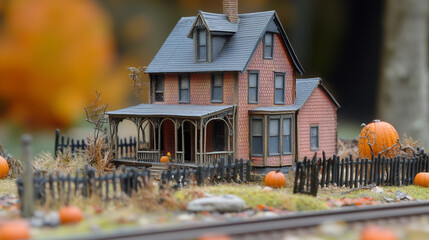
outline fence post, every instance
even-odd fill
[[[227,183],[230,183],[231,181],[231,167],[232,163],[231,159],[231,155],[228,155],[227,161],[226,172],[226,177]]]
[[[197,171],[197,185],[202,185],[204,182],[202,171],[202,166],[198,166]]]
[[[294,195],[296,193],[298,193],[298,181],[300,178],[300,174],[302,174],[300,170],[302,162],[301,164],[301,162],[297,162],[296,165],[295,178],[293,190]]]
[[[24,217],[29,217],[33,216],[34,212],[34,206],[35,202],[34,197],[34,185],[32,167],[32,149],[31,142],[32,144],[32,139],[30,135],[22,135],[23,159],[24,163],[23,180],[23,188],[24,188],[22,201],[21,205],[22,209],[21,214]]]
[[[55,136],[55,144],[54,151],[54,155],[55,159],[57,157],[57,153],[59,146],[60,130],[58,129],[56,129]]]
[[[246,182],[250,181],[251,164],[250,160],[247,160],[246,163]]]
[[[241,157],[240,162],[240,182],[244,182],[244,167],[243,160]]]
[[[323,151],[323,155],[322,170],[321,183],[321,187],[325,187],[325,181],[327,173],[326,164],[326,157]]]
[[[319,164],[315,164],[311,166],[311,186],[310,191],[311,195],[315,196],[316,198],[318,190],[319,180],[318,176],[320,171],[320,166]]]

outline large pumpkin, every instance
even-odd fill
[[[0,156],[0,178],[3,178],[7,176],[9,172],[9,167],[7,162],[4,158]]]
[[[11,240],[26,239],[30,239],[30,229],[29,225],[26,221],[22,220],[15,220],[7,222],[6,222],[0,225],[0,239],[5,240]]]
[[[420,172],[415,176],[414,183],[416,185],[425,187],[429,187],[429,172]]]
[[[371,158],[372,154],[376,157],[379,153],[383,156],[390,158],[396,156],[398,152],[399,146],[399,138],[398,134],[395,129],[392,125],[386,122],[378,120],[374,120],[373,122],[365,126],[362,130],[359,137],[359,158]]]
[[[366,226],[361,233],[361,240],[398,240],[398,238],[395,232],[391,229],[387,228],[383,228],[376,226],[375,226],[369,225],[371,226]]]
[[[169,157],[167,156],[162,156],[160,160],[161,163],[168,163],[169,161]]]
[[[268,186],[276,188],[277,187],[284,187],[286,183],[286,179],[284,174],[279,171],[281,170],[276,170],[278,171],[270,171],[265,177],[265,185]]]
[[[59,211],[59,215],[61,223],[64,224],[76,223],[80,222],[83,218],[83,214],[79,207],[73,206],[64,206],[66,207],[62,207]]]

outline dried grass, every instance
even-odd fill
[[[16,182],[16,180],[11,178],[3,178],[5,179],[0,179],[0,195],[8,195],[10,194],[17,195],[18,193]]]
[[[83,152],[83,154],[87,163],[92,166],[98,171],[102,172],[102,173],[106,172],[110,172],[114,169],[114,165],[110,162],[113,158],[113,154],[109,146],[105,141],[105,137],[102,136],[97,138],[89,137],[87,141],[87,148]]]
[[[66,150],[62,153],[58,153],[56,158],[52,153],[44,152],[38,155],[33,162],[33,166],[35,170],[39,170],[43,172],[55,172],[68,173],[72,173],[76,171],[76,169],[83,169],[86,164],[85,158],[82,155],[78,154],[73,155],[69,150]]]
[[[341,157],[339,158],[341,159],[345,159],[346,157],[350,157],[350,154],[355,160],[359,155],[358,144],[358,140],[356,139],[349,140],[343,139],[339,139],[338,141],[338,145],[337,156]]]

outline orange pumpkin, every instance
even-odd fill
[[[425,187],[429,187],[429,172],[419,172],[415,177],[414,181],[414,185],[422,186]]]
[[[361,233],[361,240],[398,240],[398,238],[394,231],[390,229],[386,228],[382,228],[375,226],[366,226]]]
[[[61,223],[64,224],[76,223],[80,222],[83,218],[83,214],[79,207],[73,206],[64,206],[66,207],[62,207],[59,211],[59,215]]]
[[[228,235],[221,233],[206,233],[202,235],[196,240],[232,240],[232,238]]]
[[[270,171],[265,177],[265,185],[268,186],[276,188],[277,187],[284,187],[286,183],[286,179],[284,174],[279,171],[281,170],[276,170],[278,171]]]
[[[161,156],[160,162],[163,163],[168,163],[169,161],[169,157],[167,156],[163,156],[162,158]]]
[[[376,157],[379,153],[383,156],[390,158],[396,156],[399,148],[399,138],[398,134],[393,126],[389,123],[378,120],[374,120],[373,122],[365,126],[362,130],[359,137],[359,158],[371,158],[372,154]]]
[[[15,221],[11,221],[3,223],[0,227],[0,239],[5,240],[11,240],[26,239],[30,239],[30,228],[27,222],[23,220],[13,220]]]
[[[7,176],[9,172],[9,167],[7,162],[4,158],[0,156],[0,178],[3,178]]]

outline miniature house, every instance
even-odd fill
[[[196,17],[184,17],[180,19],[146,70],[150,77],[150,104],[143,104],[115,111],[108,112],[113,151],[117,145],[118,124],[126,118],[134,122],[138,133],[137,154],[132,161],[145,162],[159,162],[160,157],[170,151],[176,163],[191,164],[207,164],[213,160],[230,155],[234,158],[251,159],[253,167],[279,167],[291,165],[296,160],[325,151],[327,155],[335,154],[337,147],[337,110],[340,106],[322,83],[321,78],[297,79],[296,74],[302,75],[304,71],[292,47],[275,11],[271,11],[241,14],[237,14],[237,0],[224,0],[224,15],[199,11]]]

